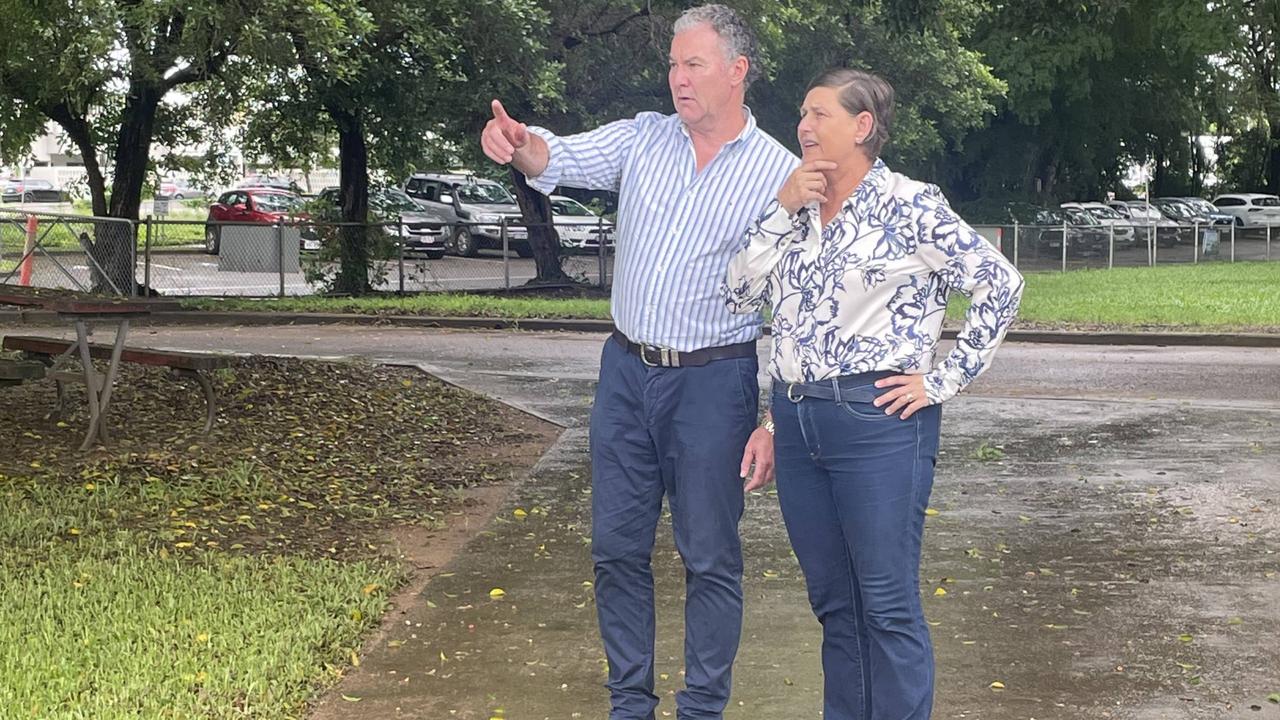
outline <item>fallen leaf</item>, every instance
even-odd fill
[[[993,681],[995,682],[990,683],[989,688],[993,690],[1004,690],[1005,686],[1002,682],[998,681]]]
[[[351,696],[343,694],[341,697],[344,701],[355,703],[360,702],[363,698]]]
[[[943,587],[939,587],[934,591],[934,596],[944,596],[948,593]]]
[[[932,517],[939,515],[939,511],[933,508],[927,508],[924,515]]]
[[[499,599],[505,596],[506,592],[501,588],[494,588],[489,592],[489,596],[493,599]]]

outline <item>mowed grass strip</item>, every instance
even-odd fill
[[[1205,263],[1205,264],[1028,274],[1019,320],[1022,325],[1070,328],[1280,332],[1280,262]],[[949,308],[948,318],[958,324],[968,303],[958,295]]]
[[[1028,274],[1020,318],[1022,326],[1207,331],[1280,331],[1280,262],[1241,262]],[[379,296],[356,298],[301,297],[280,299],[194,299],[184,301],[184,308],[205,310],[346,313],[381,315],[453,316],[518,319],[529,318],[610,319],[608,299],[502,297],[486,295],[435,293],[401,297]],[[968,304],[964,297],[955,293],[947,315],[952,326],[959,323]]]
[[[71,251],[81,249],[80,235],[87,233],[90,238],[95,236],[94,223],[88,219],[73,218],[59,221],[42,219],[37,231],[37,238],[41,247],[51,251]],[[174,218],[174,222],[158,223],[153,225],[151,243],[153,248],[161,248],[199,245],[204,242],[204,222],[175,222],[179,219],[186,221],[204,218]],[[26,241],[25,229],[21,224],[6,221],[0,229],[0,252],[7,256],[12,254],[21,255]],[[135,232],[121,221],[103,222],[103,231],[112,243],[120,242],[121,237],[126,239]],[[145,245],[145,229],[139,225],[136,231],[136,242],[140,253]]]
[[[360,635],[386,610],[386,589],[396,584],[396,570],[387,563],[230,556],[214,553],[179,559],[129,545],[117,550],[114,540],[87,539],[75,551],[50,545],[47,559],[28,565],[0,559],[0,576],[4,577],[5,601],[0,612],[0,643],[10,650],[0,654],[0,704],[11,717],[121,719],[147,717],[230,718],[295,718],[301,716],[316,689],[336,679],[360,645]]]
[[[182,301],[182,306],[189,309],[221,311],[260,311],[306,313],[347,313],[371,315],[398,315],[499,318],[508,319],[553,318],[606,320],[610,318],[610,301],[606,299],[574,298],[537,298],[505,297],[474,294],[428,293],[401,297],[383,295],[351,298],[307,297],[256,300],[252,299],[194,299]]]

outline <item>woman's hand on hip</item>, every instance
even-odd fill
[[[902,412],[901,419],[905,420],[915,413],[931,404],[924,387],[924,375],[901,375],[881,379],[874,384],[878,388],[893,388],[877,397],[873,404],[877,407],[886,407],[886,414],[890,415]]]
[[[808,205],[825,203],[827,199],[824,194],[827,187],[826,176],[822,173],[838,168],[835,162],[822,160],[812,160],[802,164],[791,174],[779,191],[777,198],[780,204],[789,214],[794,215],[802,208]]]

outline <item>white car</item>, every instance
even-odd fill
[[[612,248],[614,241],[614,226],[612,222],[597,215],[574,199],[560,195],[551,195],[550,199],[555,227],[559,236],[561,248],[568,253],[598,253],[602,235],[607,248]]]
[[[1136,239],[1141,242],[1149,242],[1153,232],[1162,246],[1171,247],[1176,243],[1183,228],[1175,221],[1168,218],[1154,206],[1142,200],[1127,201],[1113,200],[1106,204],[1134,225],[1137,232]]]
[[[1128,219],[1109,206],[1099,202],[1070,202],[1059,205],[1064,209],[1084,211],[1094,218],[1102,225],[1115,228],[1111,232],[1117,245],[1124,246],[1131,246],[1136,242],[1137,234],[1132,220]]]
[[[1213,201],[1213,205],[1220,211],[1234,216],[1238,227],[1253,227],[1273,225],[1280,225],[1280,197],[1273,195],[1254,193],[1219,194]]]

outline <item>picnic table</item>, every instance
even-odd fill
[[[54,290],[0,285],[0,305],[41,308],[55,312],[60,320],[74,326],[77,338],[53,359],[44,375],[59,382],[59,409],[62,402],[62,382],[82,382],[86,385],[90,419],[88,430],[80,450],[88,450],[96,439],[105,445],[109,440],[106,417],[131,321],[150,315],[149,306],[133,300]],[[115,334],[105,373],[98,372],[93,363],[93,350],[89,341],[90,327],[95,324],[114,324]],[[10,363],[11,374],[20,375],[27,373],[28,377],[10,378],[15,380],[35,379],[37,374],[28,367],[25,371]],[[79,372],[66,369],[67,364],[77,356],[81,366]],[[14,349],[6,339],[5,348]]]

